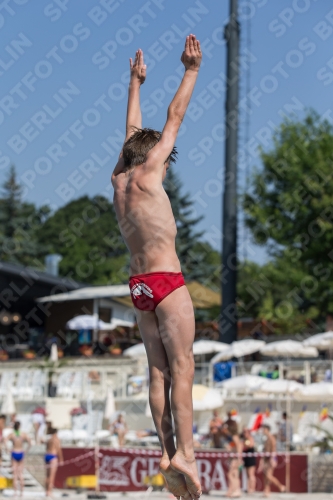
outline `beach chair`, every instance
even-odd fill
[[[21,426],[20,428],[22,432],[23,432],[31,436],[35,435],[34,434],[34,430],[33,425],[32,416],[33,415],[24,413],[25,414],[17,414],[16,416],[16,420],[20,422]]]
[[[73,431],[68,429],[60,429],[57,434],[62,444],[62,445],[67,444],[72,444],[74,437]]]
[[[76,415],[76,416],[72,418],[72,429],[73,431],[80,430],[86,430],[88,426],[88,414],[85,414],[81,415]]]
[[[71,388],[73,377],[73,373],[70,371],[67,371],[60,373],[57,381],[56,392],[57,396],[60,397],[70,398],[72,397]]]
[[[18,374],[17,380],[16,381],[16,385],[13,389],[13,394],[19,399],[28,399],[30,395],[31,397],[32,395],[32,389],[31,385],[32,381],[32,376],[33,374],[31,370],[21,370]]]
[[[81,398],[83,395],[83,390],[86,372],[85,374],[83,371],[79,371],[75,373],[70,389],[72,399],[73,398]]]
[[[297,436],[296,440],[299,442],[297,444],[304,446],[311,446],[315,442],[316,442],[319,436],[319,432],[316,426],[320,425],[319,418],[319,412],[307,411],[300,416],[298,423],[297,430]]]
[[[44,397],[43,396],[47,394],[46,393],[45,387],[46,383],[46,372],[42,370],[38,369],[32,372],[32,379],[31,386],[32,398]]]
[[[0,397],[2,397],[6,395],[10,386],[13,389],[14,386],[15,372],[10,370],[11,371],[7,370],[2,373],[0,384]]]

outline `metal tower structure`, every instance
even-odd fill
[[[238,141],[238,112],[239,90],[239,58],[240,36],[240,26],[238,22],[238,0],[230,0],[230,18],[225,28],[224,35],[227,42],[227,67],[225,129],[226,133],[225,152],[225,170],[223,204],[223,225],[222,229],[223,239],[222,264],[222,302],[220,326],[220,340],[227,343],[231,343],[237,339],[237,317],[236,296],[237,274],[237,163]]]

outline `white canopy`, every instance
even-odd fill
[[[193,351],[194,355],[199,355],[215,353],[221,352],[229,348],[230,346],[231,345],[227,344],[221,342],[210,340],[199,340],[193,343]]]
[[[223,400],[220,391],[216,389],[212,389],[203,385],[196,384],[192,386],[193,409],[195,411],[207,411],[223,407]],[[145,412],[145,417],[152,417],[151,412],[148,400],[147,402]]]
[[[306,347],[300,342],[292,340],[283,340],[269,343],[264,346],[260,350],[261,354],[274,357],[276,356],[298,358],[318,357],[318,350],[314,347]]]
[[[255,375],[251,375],[247,374],[249,375],[244,375],[233,377],[218,383],[217,385],[227,390],[241,392],[247,392],[255,390],[259,390],[262,385],[266,379]]]
[[[146,352],[145,347],[143,343],[139,343],[132,346],[131,347],[124,350],[123,353],[124,356],[128,356],[134,358],[146,357]]]
[[[102,330],[105,323],[103,321],[92,315],[81,315],[73,318],[66,323],[66,328],[70,330],[91,329],[98,329]]]
[[[302,391],[303,385],[293,380],[279,379],[274,380],[270,379],[264,379],[263,383],[259,388],[258,392],[262,393],[271,394],[290,394],[299,393]]]
[[[318,383],[314,383],[306,385],[303,385],[301,390],[299,394],[297,394],[298,399],[305,400],[319,401],[324,402],[329,399],[329,400],[333,400],[333,383],[327,382],[322,382]]]
[[[333,331],[327,331],[329,332],[320,333],[312,336],[306,339],[302,342],[303,346],[308,347],[314,347],[320,350],[326,350],[333,349]]]
[[[37,302],[61,302],[75,300],[91,299],[106,298],[110,298],[125,297],[130,295],[130,293],[128,285],[112,285],[108,286],[104,286],[86,287],[75,290],[69,292],[56,294],[39,298],[38,297]]]
[[[130,327],[134,326],[134,321],[122,320],[123,319],[113,318],[112,319],[110,323],[104,323],[103,329],[106,330],[112,330],[118,327]]]
[[[213,364],[223,361],[231,359],[235,357],[237,358],[245,356],[253,353],[258,351],[265,345],[264,341],[249,339],[245,339],[239,341],[233,342],[227,349],[222,352],[215,355],[210,362]]]
[[[193,411],[206,411],[215,409],[223,407],[223,400],[219,390],[209,388],[203,385],[197,384],[199,385],[193,385],[192,391],[193,403]]]
[[[90,329],[107,330],[112,330],[119,326],[133,326],[133,322],[117,319],[112,319],[111,323],[107,323],[99,319],[95,316],[91,315],[81,315],[73,318],[66,323],[66,328],[70,330]]]

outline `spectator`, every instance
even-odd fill
[[[28,445],[27,452],[31,445],[31,441],[27,434],[20,432],[20,422],[16,421],[14,424],[14,428],[12,433],[5,439],[5,445],[8,441],[12,441],[13,445],[13,448],[11,453],[13,477],[14,495],[15,497],[19,484],[21,488],[20,495],[23,496],[24,482],[23,471],[24,473],[24,454],[25,456],[24,445],[25,441]]]
[[[280,451],[284,451],[288,448],[287,447],[289,443],[289,450],[290,448],[290,444],[292,443],[293,439],[293,427],[291,422],[289,421],[288,416],[286,412],[283,412],[282,417],[282,419],[278,426],[278,433],[277,435],[278,447]]]
[[[242,466],[242,444],[240,439],[238,435],[238,426],[236,422],[231,417],[230,413],[229,411],[227,420],[223,426],[222,431],[228,443],[228,449],[232,454],[229,459],[228,482],[228,490],[226,496],[235,498],[241,496],[239,472]]]
[[[32,414],[32,419],[34,430],[35,439],[35,443],[38,445],[42,442],[42,438],[45,432],[46,428],[45,418],[45,414],[37,409]]]
[[[274,470],[277,464],[276,461],[276,442],[275,437],[271,434],[269,425],[265,424],[262,427],[263,433],[266,439],[263,451],[269,456],[264,456],[261,460],[259,465],[258,472],[263,472],[264,478],[264,496],[269,498],[270,494],[270,485],[273,484],[282,492],[286,490],[285,486],[280,483],[277,478],[274,477]]]
[[[125,442],[125,437],[128,431],[128,429],[124,416],[120,413],[117,418],[115,422],[111,425],[111,431],[112,433],[117,435],[120,447],[124,446]]]
[[[221,448],[221,428],[223,424],[223,422],[219,415],[218,411],[214,409],[213,414],[213,416],[210,422],[209,427],[209,433],[213,443],[213,447],[216,448]]]
[[[57,470],[60,462],[60,465],[63,461],[63,456],[60,441],[57,435],[57,429],[52,428],[50,431],[50,437],[47,442],[46,445],[45,463],[46,469],[46,484],[45,489],[47,497],[52,497],[52,493]]]
[[[276,364],[273,370],[271,378],[274,380],[279,378],[279,366],[277,365]]]
[[[247,493],[250,494],[255,492],[256,484],[255,470],[256,466],[256,456],[243,456],[243,463],[246,470],[247,478]],[[252,435],[250,430],[244,427],[242,436],[243,444],[243,453],[248,454],[255,454],[255,443]]]
[[[4,439],[3,435],[3,431],[5,428],[6,420],[6,416],[4,415],[0,415],[0,468],[2,464],[2,450]]]

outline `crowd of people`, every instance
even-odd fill
[[[282,449],[286,450],[286,445],[292,435],[292,425],[286,413],[284,412],[277,428],[272,431],[267,419],[260,419],[260,414],[254,422],[251,428],[245,427],[240,431],[237,415],[229,411],[225,420],[221,418],[218,411],[214,411],[209,427],[209,437],[213,448],[222,449],[231,454],[228,460],[228,487],[227,496],[234,498],[241,496],[240,473],[245,468],[247,479],[247,492],[251,495],[256,489],[256,472],[263,472],[264,482],[264,495],[269,497],[271,485],[275,485],[281,492],[285,491],[285,486],[273,475],[277,464],[276,452]],[[0,467],[1,465],[1,451],[10,449],[10,453],[13,476],[13,485],[15,493],[18,491],[23,492],[24,484],[23,472],[25,455],[30,451],[31,439],[28,434],[22,432],[20,422],[13,418],[10,423],[12,431],[4,436],[6,417],[0,414]],[[46,495],[51,496],[58,467],[63,461],[63,456],[60,441],[57,435],[57,430],[41,416],[33,420],[35,444],[45,444]],[[111,420],[109,429],[111,433],[117,436],[120,447],[124,446],[128,427],[123,414],[119,413],[115,420]],[[268,455],[257,458],[258,440],[261,444],[260,451]]]
[[[250,494],[256,490],[256,470],[263,473],[264,481],[264,496],[269,497],[272,483],[276,486],[280,492],[284,492],[286,488],[274,475],[274,470],[277,464],[276,458],[277,444],[277,436],[272,433],[270,425],[264,422],[257,430],[260,434],[263,442],[262,453],[267,455],[260,457],[258,468],[257,466],[255,433],[248,428],[244,427],[240,433],[239,429],[239,425],[232,414],[232,412],[228,412],[226,420],[221,419],[217,411],[214,411],[209,428],[209,434],[214,448],[221,448],[231,453],[229,460],[227,497],[236,498],[241,496],[240,473],[244,466],[247,477],[247,492]],[[280,437],[287,439],[287,414],[284,412],[282,421]]]
[[[4,430],[6,426],[6,415],[0,415],[0,468],[2,465],[2,450],[6,451],[10,454],[13,479],[14,496],[19,491],[21,496],[23,496],[24,484],[24,464],[25,458],[32,444],[31,439],[27,433],[21,431],[21,423],[13,418],[10,424],[12,430],[4,437]],[[41,443],[45,444],[45,453],[44,457],[45,465],[45,490],[47,498],[52,496],[53,489],[58,466],[63,463],[63,455],[60,441],[57,434],[57,430],[49,422],[47,426],[47,434],[42,438],[38,432],[39,427],[34,426],[35,430],[36,443]]]

